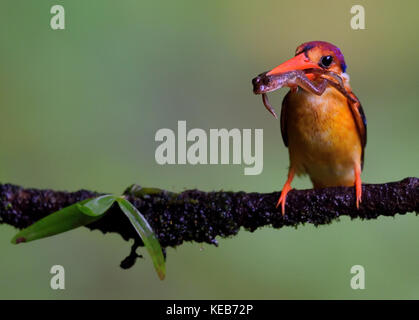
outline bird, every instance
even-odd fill
[[[270,79],[288,74],[292,75],[292,81],[288,82],[290,90],[283,99],[280,117],[280,123],[282,139],[289,152],[289,162],[288,177],[282,189],[281,194],[275,207],[281,206],[282,215],[284,215],[287,195],[292,188],[291,184],[295,176],[308,175],[315,189],[339,186],[355,186],[356,206],[358,210],[362,199],[362,187],[361,174],[364,162],[364,152],[367,140],[367,122],[363,109],[359,100],[353,92],[349,82],[350,78],[346,72],[347,67],[343,54],[337,46],[325,41],[309,41],[298,46],[294,57],[269,71],[254,79],[253,83],[256,88],[263,77]],[[335,82],[336,78],[340,81],[343,87]],[[269,105],[265,104],[268,109]]]

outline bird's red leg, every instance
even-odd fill
[[[359,208],[359,203],[363,202],[362,201],[361,196],[362,198],[362,187],[361,174],[361,170],[359,165],[357,164],[354,169],[355,175],[355,181],[356,199],[356,206],[358,210]]]
[[[291,183],[294,177],[294,175],[295,173],[293,168],[291,167],[289,170],[288,174],[288,178],[282,189],[280,197],[276,205],[277,209],[280,204],[281,204],[282,210],[282,214],[284,217],[285,211],[286,198],[288,193],[292,188],[291,187]]]

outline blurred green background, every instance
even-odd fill
[[[263,107],[260,97],[253,96],[250,80],[256,75],[293,56],[296,46],[308,40],[326,40],[338,45],[345,55],[353,89],[362,102],[368,121],[368,140],[363,182],[381,183],[419,175],[418,120],[418,1],[183,1],[42,0],[34,1],[1,0],[0,5],[0,180],[29,187],[74,190],[85,188],[105,192],[121,193],[130,183],[179,191],[189,188],[237,190],[268,192],[281,189],[287,174],[288,153],[282,142],[279,124]],[[80,299],[99,298],[154,299],[223,298],[236,299],[419,298],[419,219],[413,214],[364,222],[345,218],[331,225],[317,228],[310,225],[276,230],[266,227],[253,233],[242,231],[232,239],[220,239],[220,248],[192,243],[168,249],[167,279],[159,282],[148,256],[128,271],[119,268],[119,263],[129,252],[129,244],[116,234],[106,235],[83,228],[50,238],[18,246],[9,243],[16,229],[0,224],[0,298]],[[158,166],[154,158],[154,134],[160,127],[176,130],[177,120],[186,120],[189,128],[264,128],[264,170],[260,176],[243,176],[244,165]],[[64,265],[66,272],[66,290],[51,291],[49,270],[53,264]],[[50,28],[50,7],[55,4],[62,4],[66,11],[66,30],[54,31]],[[350,7],[361,3],[366,9],[366,30],[355,31],[350,28]],[[366,290],[352,290],[350,268],[357,263],[366,268]],[[286,90],[282,90],[269,96],[277,111]],[[298,178],[292,185],[297,188],[311,188],[308,178]]]

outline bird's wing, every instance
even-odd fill
[[[364,150],[366,145],[367,139],[367,121],[361,104],[359,100],[355,95],[353,92],[348,92],[349,94],[353,99],[353,101],[352,101],[348,99],[348,104],[355,122],[361,141],[362,150],[361,161],[361,168],[363,167],[364,159]]]
[[[289,91],[284,98],[282,102],[281,112],[280,117],[280,122],[282,138],[284,143],[287,148],[288,146],[288,138],[287,129],[286,122],[287,124],[286,117],[286,109],[289,103],[287,103],[288,98],[291,91]]]

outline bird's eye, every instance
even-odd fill
[[[333,57],[329,55],[330,56],[324,56],[321,58],[320,65],[321,67],[328,68],[331,64],[333,61]]]

